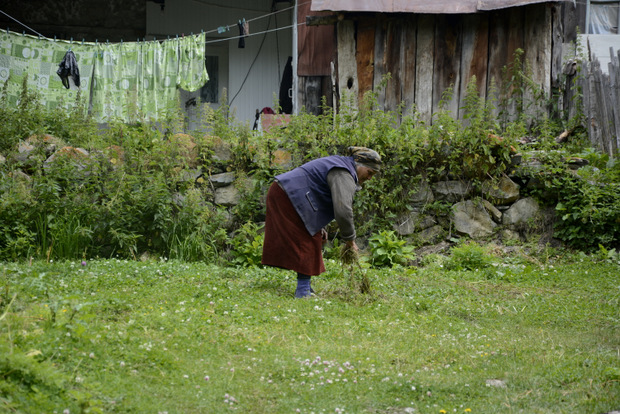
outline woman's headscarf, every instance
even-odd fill
[[[375,151],[371,149],[364,147],[351,146],[347,148],[347,153],[349,156],[353,156],[355,162],[360,165],[367,167],[377,172],[379,171],[382,163],[380,155]]]

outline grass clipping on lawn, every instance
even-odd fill
[[[358,285],[360,293],[366,294],[370,293],[370,282],[367,275],[363,270],[359,262],[359,253],[346,243],[340,246],[340,259],[343,267],[343,271],[347,271],[349,275],[349,285],[352,290]],[[360,273],[360,277],[356,277],[356,273]]]

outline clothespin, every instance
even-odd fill
[[[81,44],[84,45],[84,43],[85,39],[83,37],[82,42]]]
[[[223,26],[221,26],[217,28],[217,30],[219,34],[224,33],[227,29],[227,27]]]

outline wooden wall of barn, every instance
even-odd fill
[[[563,38],[560,6],[555,3],[546,3],[473,14],[445,15],[387,14],[368,14],[346,15],[337,24],[337,39],[338,51],[336,80],[339,100],[348,95],[360,99],[366,91],[378,91],[380,104],[387,110],[395,110],[403,102],[406,114],[416,109],[422,121],[430,123],[433,115],[439,108],[442,96],[448,88],[452,88],[452,99],[445,104],[455,117],[463,118],[462,106],[468,84],[475,75],[478,93],[487,99],[496,99],[502,83],[504,68],[512,64],[516,49],[524,50],[523,59],[532,70],[532,80],[549,94],[556,85],[562,67],[562,46]],[[379,87],[384,75],[390,73],[385,89]],[[530,96],[524,96],[525,101],[534,99]]]

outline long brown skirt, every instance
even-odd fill
[[[266,207],[265,235],[262,258],[262,264],[287,269],[310,276],[318,275],[325,271],[322,255],[322,241],[320,232],[313,236],[309,234],[295,209],[284,190],[275,182],[270,187],[267,194]]]

